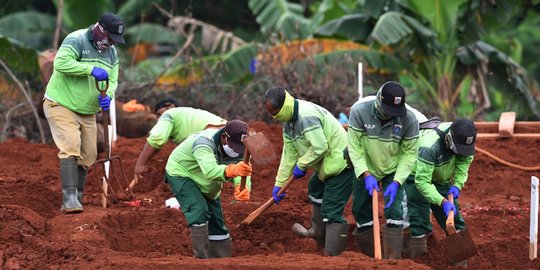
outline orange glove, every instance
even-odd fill
[[[242,161],[236,164],[230,164],[226,167],[225,172],[225,176],[228,178],[233,178],[239,176],[250,176],[252,171],[252,167]]]
[[[240,190],[240,186],[235,186],[234,189],[234,196],[235,200],[240,201],[249,201],[250,199],[250,191],[247,186],[241,191]]]

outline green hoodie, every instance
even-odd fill
[[[398,181],[401,185],[405,181],[411,172],[415,163],[418,145],[419,131],[419,126],[418,121],[414,114],[411,110],[407,110],[406,116],[392,118],[382,126],[376,115],[374,105],[374,100],[362,100],[355,103],[351,109],[350,116],[350,122],[348,132],[348,148],[351,161],[355,170],[355,174],[358,180],[363,172],[368,171],[380,181],[384,177],[395,172],[394,180]]]
[[[319,179],[323,181],[330,177],[341,173],[347,166],[346,161],[343,156],[343,151],[346,146],[346,132],[337,119],[330,113],[322,107],[313,103],[301,100],[294,100],[294,108],[288,122],[283,123],[283,137],[284,145],[281,158],[281,162],[276,177],[276,186],[282,187],[291,175],[296,163],[300,169],[305,170],[311,168],[318,173]]]
[[[225,177],[224,171],[228,164],[235,163],[243,160],[243,153],[235,158],[231,158],[223,154],[219,148],[220,140],[220,136],[223,132],[223,129],[208,129],[192,135],[191,135],[173,150],[168,159],[165,169],[167,173],[172,176],[179,176],[192,179],[197,185],[204,196],[209,199],[215,199],[219,198],[223,183],[232,180]],[[241,177],[236,177],[239,181]],[[248,177],[247,181],[251,179]]]
[[[170,139],[175,143],[178,144],[185,140],[190,135],[203,130],[209,125],[219,126],[226,124],[226,120],[207,111],[188,107],[177,107],[165,111],[158,121],[156,125],[151,129],[149,137],[147,139],[148,144],[155,149],[161,149],[166,142]]]
[[[45,97],[52,100],[73,111],[80,114],[96,114],[100,109],[98,98],[99,92],[95,85],[95,79],[90,75],[94,66],[100,67],[106,70],[109,75],[109,87],[107,93],[112,99],[118,84],[118,68],[119,64],[116,50],[114,46],[100,53],[97,50],[92,41],[90,28],[75,31],[68,35],[62,43],[56,55],[54,62],[54,70],[46,90]]]
[[[420,193],[431,203],[441,205],[443,198],[436,189],[434,183],[441,185],[450,184],[455,186],[461,190],[468,178],[468,170],[473,160],[473,156],[463,157],[455,155],[451,150],[446,147],[445,143],[440,137],[434,129],[421,129],[420,145],[418,152],[418,158],[414,172],[416,186]],[[451,123],[442,123],[437,127],[447,135]]]

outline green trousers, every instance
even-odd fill
[[[325,223],[347,223],[343,215],[344,209],[352,191],[352,183],[354,179],[354,173],[352,169],[347,168],[339,174],[328,178],[324,182],[319,179],[317,173],[314,173],[310,178],[308,184],[308,195],[310,200],[313,204],[321,206],[321,214]]]
[[[441,206],[439,205],[429,203],[421,194],[417,189],[414,183],[414,175],[409,175],[404,186],[408,199],[408,213],[411,232],[411,236],[419,236],[430,233],[432,230],[432,225],[430,219],[430,209],[433,214],[437,222],[442,229],[446,230],[446,216]],[[459,210],[459,202],[456,198],[454,201],[457,211],[454,219],[456,230],[462,230],[466,227],[462,216]],[[451,184],[442,185],[434,184],[437,190],[442,196],[446,197]]]
[[[209,233],[209,240],[225,240],[230,238],[228,228],[225,226],[220,197],[214,200],[206,198],[192,179],[184,177],[166,175],[166,180],[179,203],[189,226],[196,224],[201,224],[208,223]]]
[[[357,227],[360,228],[374,225],[373,224],[372,197],[365,188],[365,183],[364,179],[354,180],[353,189],[353,207],[352,211],[357,223]],[[395,200],[390,207],[384,210],[384,214],[387,221],[387,225],[390,227],[403,228],[404,221],[403,220],[404,214],[407,210],[406,196],[403,188],[401,185],[397,191]],[[382,193],[384,194],[387,187],[394,181],[394,173],[386,176],[380,181],[382,184]],[[389,200],[388,196],[383,198],[385,206]]]

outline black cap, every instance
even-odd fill
[[[406,115],[407,111],[405,104],[405,91],[403,87],[398,83],[394,81],[389,81],[382,85],[380,90],[381,92],[381,104],[385,114],[392,117],[401,117]]]
[[[124,25],[122,21],[117,15],[110,13],[104,13],[100,18],[98,22],[107,32],[109,36],[113,41],[117,43],[124,44],[125,42],[124,38],[123,37],[124,29]]]
[[[240,120],[232,120],[227,122],[224,128],[224,132],[228,137],[228,146],[232,148],[235,152],[240,154],[244,153],[245,147],[242,141],[243,137],[248,134],[248,124]]]
[[[159,102],[155,104],[154,109],[154,113],[155,113],[160,109],[166,107],[167,107],[174,104],[176,108],[178,106],[177,102],[175,100],[168,98],[166,99],[160,100]]]
[[[475,144],[477,132],[474,122],[468,119],[460,118],[453,121],[450,127],[450,129],[452,140],[456,148],[456,154],[463,156],[467,156],[474,155],[475,151]]]

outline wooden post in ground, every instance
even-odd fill
[[[514,132],[514,128],[516,116],[516,112],[503,112],[500,117],[499,122],[499,136],[502,138],[508,138],[513,136]]]
[[[531,192],[530,215],[530,221],[529,252],[529,256],[530,260],[537,259],[537,251],[538,245],[537,247],[538,235],[538,217],[539,195],[539,179],[533,175],[531,178]]]

